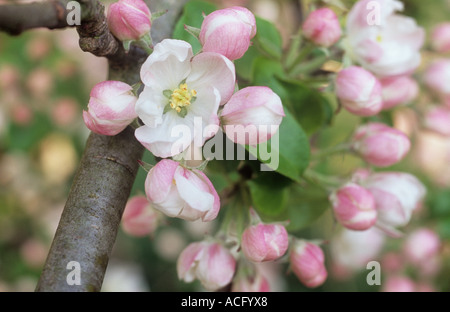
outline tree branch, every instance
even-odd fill
[[[67,21],[67,16],[69,12],[67,9],[67,3],[71,0],[53,0],[48,2],[41,2],[22,4],[18,4],[0,5],[0,30],[8,33],[12,35],[18,35],[26,30],[43,27],[51,29],[75,26],[80,36],[80,46],[83,51],[92,53],[97,56],[111,57],[120,51],[120,43],[110,32],[107,25],[104,6],[98,0],[80,0],[76,1],[80,4],[80,25],[69,25]]]
[[[66,9],[67,0],[61,0],[59,1],[39,2],[23,4],[9,4],[0,6],[0,30],[8,33],[12,35],[18,35],[24,31],[32,28],[45,27],[51,29],[68,27],[66,18],[68,13]]]
[[[92,133],[89,138],[79,167],[74,179],[73,184],[37,287],[35,291],[100,291],[103,279],[120,223],[121,217],[138,169],[137,161],[142,156],[143,148],[141,144],[136,141],[133,130],[129,126],[125,131],[114,137],[103,136]],[[110,65],[109,80],[119,80],[132,84],[139,80],[139,69],[146,56],[140,49],[133,49],[127,54],[121,49],[110,57]],[[170,36],[176,19],[185,1],[152,0],[151,10],[163,7],[171,9],[171,14],[155,21],[153,32],[155,44],[162,39]],[[72,268],[67,266],[70,261],[77,261],[81,268],[81,274],[80,285],[69,285],[66,279]]]

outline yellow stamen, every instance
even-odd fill
[[[171,98],[169,104],[170,102],[170,107],[179,113],[183,107],[188,107],[191,103],[192,98],[196,96],[197,94],[196,90],[189,90],[187,85],[188,84],[184,83],[179,85],[179,87],[172,92]]]

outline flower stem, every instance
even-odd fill
[[[344,152],[351,152],[352,144],[350,143],[342,143],[327,149],[324,149],[318,152],[313,154],[312,157],[313,160],[319,160],[327,157],[332,155]]]
[[[303,176],[307,181],[324,186],[325,189],[331,190],[335,188],[340,186],[345,183],[344,179],[338,177],[332,176],[327,176],[314,171],[310,169],[307,169],[304,174]]]
[[[296,35],[295,34],[292,38],[291,44],[287,53],[286,57],[285,68],[292,68],[295,63],[295,61],[299,55],[299,51],[302,43],[302,31],[301,27],[300,27]]]
[[[307,42],[295,59],[295,60],[290,62],[293,64],[287,64],[289,74],[295,74],[294,72],[298,67],[302,65],[301,63],[307,58],[316,47],[311,42]]]
[[[300,74],[307,74],[312,72],[318,69],[329,59],[329,55],[325,54],[326,55],[322,55],[318,56],[310,61],[306,63],[300,64],[292,68],[293,69],[289,72],[292,76],[296,76]]]

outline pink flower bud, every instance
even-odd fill
[[[371,193],[363,187],[353,183],[349,183],[336,191],[330,195],[330,200],[332,203],[335,216],[338,221],[345,227],[349,229],[362,231],[368,229],[374,225],[376,221],[377,214],[375,206],[375,201]]]
[[[214,220],[218,214],[220,207],[220,199],[214,187],[211,182],[204,173],[196,169],[190,170],[183,167],[177,162],[167,159],[163,159],[150,170],[145,181],[145,189],[148,199],[154,208],[162,212],[170,217],[176,217],[190,221],[194,221],[200,219],[205,222]]]
[[[430,259],[438,255],[440,249],[441,243],[438,235],[434,231],[427,229],[424,228],[413,231],[407,238],[404,244],[403,248],[406,258],[412,263],[419,264]]]
[[[135,104],[137,99],[132,92],[132,87],[125,83],[118,81],[105,81],[95,85],[90,94],[90,98],[88,106],[88,111],[83,111],[83,118],[86,125],[93,132],[104,135],[116,135],[125,129],[137,116],[135,109]]]
[[[450,81],[450,59],[440,59],[433,62],[426,70],[424,76],[424,80],[427,86],[434,91],[436,91],[440,96],[450,95],[450,85],[446,82]]]
[[[258,87],[254,86],[245,88],[235,93],[224,107],[221,114],[221,118],[226,134],[231,141],[240,144],[247,144],[254,145],[266,142],[277,132],[282,119],[285,115],[280,97],[268,87]]]
[[[370,164],[380,167],[387,167],[397,163],[403,159],[406,156],[410,149],[411,145],[409,138],[402,132],[381,123],[369,123],[359,127],[354,134],[352,148],[355,151],[364,158],[364,160]]]
[[[424,123],[425,127],[438,133],[445,136],[450,136],[450,108],[442,106],[438,107],[434,107],[429,110],[426,114],[424,119]]]
[[[183,250],[178,259],[177,264],[177,271],[179,279],[183,280],[188,283],[198,279],[207,290],[213,291],[224,287],[230,283],[235,272],[236,262],[234,258],[229,251],[225,247],[218,243],[212,242],[204,242],[191,243]]]
[[[373,74],[362,68],[357,66],[352,66],[340,71],[337,76],[336,83],[336,93],[343,107],[353,114],[360,116],[370,116],[378,114],[381,110],[383,106],[382,95],[382,89],[381,84],[377,78]]]
[[[381,172],[373,174],[363,182],[363,186],[371,192],[375,199],[378,216],[377,225],[388,231],[400,226],[405,226],[409,221],[414,210],[418,207],[425,196],[426,192],[425,186],[414,176],[408,173],[394,172]]]
[[[255,262],[272,261],[277,259],[284,255],[288,247],[288,235],[284,226],[276,224],[265,224],[261,223],[247,228],[246,228],[242,236],[241,247],[243,252],[247,259]]]
[[[300,281],[306,286],[312,288],[318,287],[324,283],[328,275],[324,263],[325,258],[322,250],[319,246],[304,240],[297,240],[294,245],[290,253],[290,264],[293,271]]]
[[[382,87],[383,106],[383,110],[387,110],[399,105],[407,104],[414,100],[418,96],[419,92],[419,88],[418,84],[415,80],[408,76],[402,76],[398,77],[391,77],[380,80]]]
[[[159,218],[158,212],[153,209],[150,204],[147,200],[145,196],[135,196],[128,201],[123,214],[122,221],[122,227],[125,233],[133,236],[140,237],[155,233],[154,232],[158,224]]]
[[[386,281],[384,283],[382,290],[384,292],[415,292],[415,284],[410,278],[402,276],[395,276],[391,277],[388,277]]]
[[[107,16],[108,27],[115,37],[122,41],[138,40],[151,31],[151,13],[145,2],[141,0],[119,0],[119,1],[110,5]]]
[[[342,34],[342,32],[338,18],[335,13],[331,9],[327,8],[321,8],[310,13],[303,25],[302,28],[304,36],[316,44],[325,47],[329,47],[338,42]]]
[[[270,286],[268,281],[258,270],[254,270],[253,274],[239,274],[234,279],[232,285],[231,292],[270,292]]]
[[[201,31],[199,37],[204,52],[215,52],[223,55],[231,60],[235,60],[241,58],[249,48],[251,39],[256,35],[256,23],[254,15],[246,8],[237,6],[215,11],[208,15],[204,20],[201,27]]]
[[[438,25],[433,29],[431,36],[431,42],[433,47],[435,51],[442,53],[445,53],[450,52],[450,24],[449,22],[445,22]]]

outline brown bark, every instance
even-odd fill
[[[133,130],[129,127],[119,135],[112,137],[91,134],[87,142],[83,156],[75,178],[38,285],[35,291],[100,291],[108,262],[116,237],[124,207],[129,196],[138,168],[138,163],[144,148],[136,141]],[[119,80],[132,84],[139,80],[139,69],[146,56],[139,48],[132,49],[127,55],[120,46],[116,52],[108,57],[110,66],[109,79],[114,80]],[[153,11],[163,9],[170,9],[170,13],[154,22],[152,32],[155,43],[170,36],[177,17],[185,1],[153,0],[150,7]],[[66,279],[72,268],[67,268],[67,264],[72,261],[77,261],[81,267],[81,274],[80,285],[69,285]],[[100,53],[94,49],[97,56]]]

